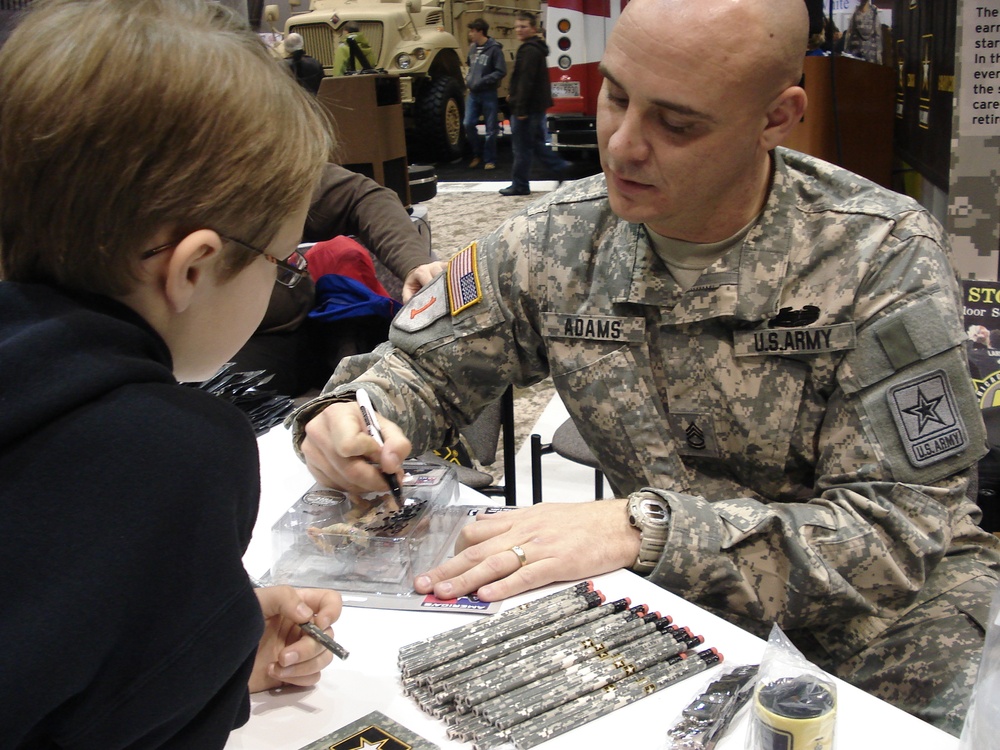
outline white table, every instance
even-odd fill
[[[310,689],[287,689],[253,696],[249,723],[231,735],[227,750],[296,750],[376,709],[443,748],[469,750],[470,744],[448,740],[444,723],[421,712],[411,700],[402,694],[396,662],[398,647],[463,624],[478,616],[445,612],[408,612],[346,607],[334,628],[337,639],[351,652],[350,659],[330,665],[318,686]],[[625,570],[593,579],[609,601],[628,595],[634,604],[645,603],[705,637],[705,646],[715,646],[726,656],[726,663],[543,744],[545,750],[576,750],[603,747],[640,747],[660,750],[665,732],[688,702],[725,666],[759,662],[765,642]],[[839,680],[838,689],[837,746],[854,749],[905,747],[909,750],[952,750],[959,740]],[[262,465],[262,505],[253,539],[244,561],[250,574],[261,575],[269,568],[269,529],[272,524],[313,482],[292,452],[287,431],[276,428],[259,440]],[[743,748],[747,723],[745,716],[718,746],[719,750]],[[558,586],[511,599],[507,607],[563,586]],[[464,503],[476,502],[471,492],[460,499]]]

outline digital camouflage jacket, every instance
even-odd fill
[[[416,295],[393,322],[388,354],[363,375],[379,411],[399,424],[418,452],[449,443],[451,424],[464,425],[511,383],[522,387],[549,376],[619,497],[642,488],[672,490],[669,539],[652,581],[750,627],[775,622],[787,630],[806,629],[837,659],[856,652],[911,607],[978,575],[996,576],[998,541],[974,524],[979,510],[966,495],[976,462],[985,452],[984,430],[965,361],[959,287],[941,227],[918,204],[839,168],[781,148],[774,154],[774,183],[761,216],[742,243],[704,271],[694,287],[682,291],[654,251],[642,226],[622,221],[609,208],[603,175],[564,185],[451,259],[448,273]],[[299,414],[300,424],[326,402],[358,386],[342,383]]]

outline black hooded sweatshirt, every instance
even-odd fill
[[[253,529],[259,495],[259,467],[253,430],[244,415],[222,399],[174,381],[170,354],[163,340],[132,310],[107,298],[63,292],[41,285],[0,282],[0,644],[0,746],[19,749],[222,748],[230,731],[248,719],[248,679],[263,626],[260,609],[240,561]]]
[[[508,103],[514,116],[524,116],[543,113],[553,105],[550,83],[546,59],[548,52],[547,44],[541,36],[535,35],[522,42],[518,48],[511,77]]]

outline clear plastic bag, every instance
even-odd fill
[[[667,738],[662,750],[712,750],[731,725],[734,719],[753,693],[759,665],[742,665],[730,669],[720,676],[714,677],[693,701],[686,706],[667,732]]]
[[[783,750],[787,748],[807,748],[811,750],[834,750],[836,716],[836,686],[832,677],[806,659],[795,647],[778,627],[773,626],[760,667],[756,689],[752,700],[751,723],[747,743],[748,750]]]
[[[977,680],[973,690],[959,745],[959,750],[988,750],[1000,748],[1000,697],[1000,587],[998,587],[991,605],[983,652],[981,658]]]

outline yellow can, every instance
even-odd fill
[[[832,750],[836,715],[835,685],[809,676],[800,676],[793,678],[783,678],[758,686],[755,694],[754,709],[761,750]]]

